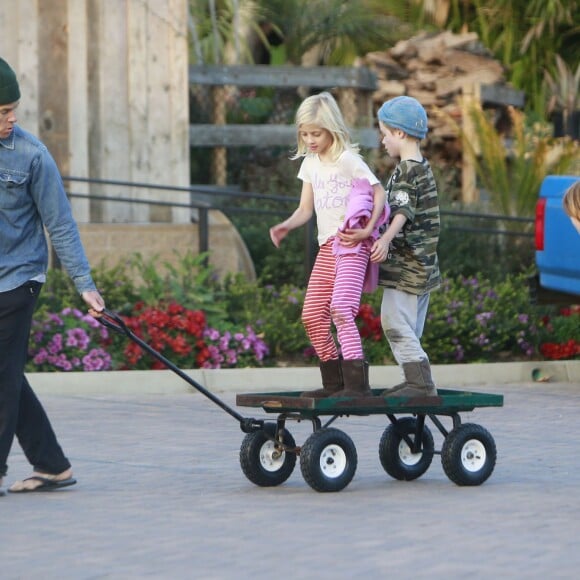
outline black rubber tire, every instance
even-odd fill
[[[384,431],[379,444],[379,456],[381,464],[387,474],[397,480],[410,481],[418,478],[426,472],[431,465],[434,453],[434,440],[431,432],[428,427],[424,424],[422,435],[422,449],[420,453],[412,454],[408,445],[403,438],[405,434],[414,442],[416,430],[417,419],[412,417],[405,417],[397,420],[396,424],[390,424]]]
[[[248,434],[243,439],[239,454],[241,467],[243,472],[250,482],[262,487],[271,487],[279,485],[286,481],[293,472],[296,462],[296,453],[282,451],[280,457],[271,456],[275,450],[275,444],[267,435],[275,436],[276,430],[276,425],[272,423],[266,423],[262,429]],[[295,447],[295,441],[290,432],[284,429],[282,433],[282,442],[289,447]]]
[[[487,480],[494,470],[497,456],[495,441],[489,432],[482,426],[470,423],[466,423],[459,426],[451,431],[445,439],[441,452],[441,460],[444,471],[450,480],[460,486],[477,486]]]
[[[301,449],[300,458],[300,464],[303,477],[310,487],[319,492],[336,492],[342,490],[350,483],[356,471],[358,459],[355,446],[351,438],[344,432],[334,428],[328,428],[316,431],[308,438]]]

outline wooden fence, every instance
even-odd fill
[[[377,147],[379,143],[377,131],[373,126],[372,94],[376,89],[376,77],[367,67],[304,67],[259,65],[243,66],[193,66],[189,68],[189,86],[210,86],[212,105],[211,124],[195,124],[190,126],[190,147],[213,147],[212,164],[213,183],[225,186],[227,173],[227,148],[243,146],[291,146],[295,143],[296,130],[293,124],[228,124],[226,118],[227,108],[225,95],[228,87],[315,88],[321,90],[334,90],[347,125],[352,129],[354,139],[364,147]]]

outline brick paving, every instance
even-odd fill
[[[490,479],[480,487],[458,487],[446,478],[437,455],[424,477],[412,482],[393,481],[382,469],[376,449],[387,419],[375,416],[336,420],[333,426],[345,430],[356,444],[359,459],[357,473],[348,487],[335,495],[315,492],[303,480],[298,463],[287,483],[275,488],[257,488],[243,476],[237,455],[244,435],[232,418],[199,394],[70,396],[46,395],[41,396],[80,483],[57,492],[0,497],[0,579],[230,579],[309,578],[493,579],[576,579],[580,558],[577,539],[580,531],[580,455],[576,451],[580,396],[578,385],[559,383],[474,386],[470,390],[505,394],[503,408],[479,409],[462,415],[463,420],[481,424],[493,434],[498,450],[498,463]],[[15,444],[5,485],[28,474],[29,467]],[[308,422],[288,424],[299,446],[311,432]],[[241,409],[242,415],[275,418],[256,409]],[[222,398],[234,406],[236,396],[227,392]],[[442,438],[431,425],[438,449]]]

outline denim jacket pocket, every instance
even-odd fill
[[[10,209],[24,205],[26,202],[25,192],[27,183],[29,178],[28,174],[8,170],[4,169],[0,169],[0,208]]]

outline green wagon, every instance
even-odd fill
[[[248,479],[258,486],[267,487],[279,485],[286,481],[293,471],[298,457],[304,480],[317,492],[335,492],[344,489],[354,477],[357,465],[357,453],[353,441],[345,432],[330,426],[339,417],[385,415],[389,422],[380,439],[379,456],[383,468],[393,478],[407,481],[417,479],[427,471],[435,454],[440,453],[443,468],[450,480],[461,486],[479,486],[492,474],[496,460],[496,447],[493,437],[485,428],[473,423],[461,423],[460,413],[471,411],[477,407],[503,406],[503,396],[499,395],[439,389],[436,397],[416,398],[386,398],[379,396],[382,389],[375,389],[372,396],[357,398],[335,398],[317,399],[300,396],[300,392],[278,392],[239,394],[236,400],[237,406],[256,407],[270,414],[277,414],[276,422],[245,417],[197,382],[132,332],[118,314],[105,309],[98,320],[102,325],[129,338],[238,421],[241,429],[245,434],[240,451],[241,468]],[[298,446],[286,426],[287,422],[310,420],[314,430],[302,446]],[[428,418],[445,438],[440,452],[435,450],[433,436],[427,424]],[[442,416],[451,421],[451,429],[444,427]],[[328,417],[323,424],[321,417]]]
[[[243,472],[250,481],[260,486],[275,486],[284,482],[293,472],[298,456],[303,477],[312,488],[320,492],[339,491],[347,486],[354,476],[357,465],[357,452],[352,439],[343,431],[330,426],[338,417],[385,415],[389,422],[382,434],[379,444],[379,459],[384,470],[395,479],[409,481],[421,477],[430,466],[435,454],[440,454],[443,469],[450,480],[461,486],[473,486],[482,484],[493,472],[497,456],[495,441],[487,429],[475,423],[462,423],[460,413],[471,411],[478,407],[498,407],[503,405],[503,395],[439,389],[438,396],[419,399],[379,397],[380,389],[375,389],[372,396],[361,398],[334,398],[316,399],[300,396],[300,392],[281,392],[238,394],[236,401],[238,406],[259,407],[267,413],[277,414],[276,422],[265,423],[262,429],[246,434],[240,449],[240,461]],[[286,426],[289,421],[312,421],[313,432],[300,448]],[[441,449],[437,451],[428,422],[432,423],[444,437]],[[444,417],[450,425],[448,429],[444,424]]]

